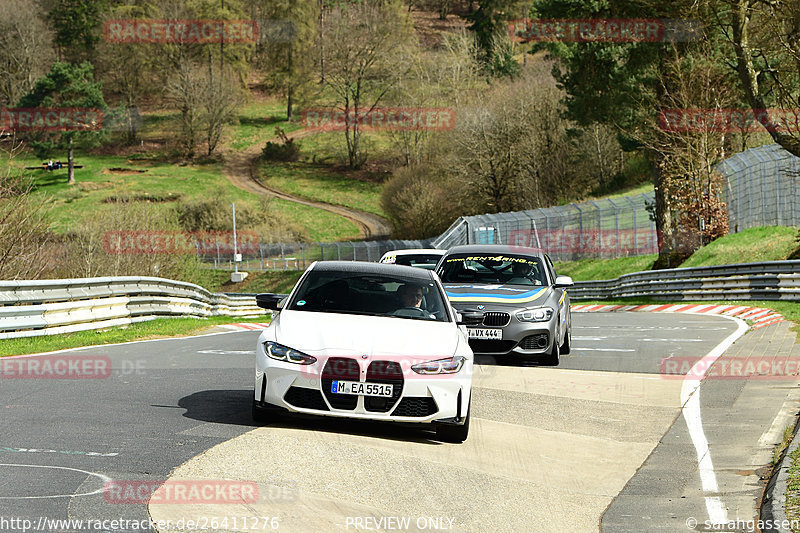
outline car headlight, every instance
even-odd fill
[[[455,357],[425,362],[414,365],[411,367],[414,372],[425,375],[440,374],[453,374],[459,372],[463,366],[466,359],[461,356],[455,356]]]
[[[554,314],[554,310],[549,307],[541,307],[517,312],[515,315],[519,321],[526,322],[545,322],[550,320]]]
[[[267,355],[271,358],[281,361],[305,365],[309,365],[314,363],[318,360],[314,357],[293,349],[271,341],[264,342],[264,347]]]

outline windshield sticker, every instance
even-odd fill
[[[482,262],[486,261],[507,262],[511,262],[533,264],[538,264],[538,260],[521,257],[515,257],[499,255],[497,256],[472,256],[456,258],[448,258],[446,262],[460,262],[471,261]]]
[[[298,306],[302,306],[306,304],[306,301],[304,300],[300,300],[295,304]]]

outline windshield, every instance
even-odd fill
[[[441,292],[433,281],[421,280],[417,278],[332,271],[312,271],[303,281],[296,294],[287,307],[290,310],[398,317],[411,319],[446,322],[449,318],[446,312]]]
[[[440,269],[439,275],[443,283],[469,283],[532,286],[539,286],[547,284],[547,278],[543,264],[539,257],[508,254],[493,255],[483,254],[459,254],[447,256]]]

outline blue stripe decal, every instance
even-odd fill
[[[541,288],[532,291],[528,291],[518,294],[499,294],[493,291],[488,291],[481,293],[460,293],[448,291],[445,291],[448,297],[455,298],[485,298],[487,297],[508,300],[515,300],[531,298],[542,292],[545,288]]]

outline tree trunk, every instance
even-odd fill
[[[324,14],[325,7],[324,4],[324,0],[319,0],[320,13],[319,18],[319,25],[320,47],[320,72],[321,74],[320,83],[323,84],[325,83],[325,57],[324,34],[324,21],[325,23]]]
[[[287,68],[288,75],[287,92],[287,120],[290,121],[293,119],[293,108],[294,86],[293,57],[293,37],[289,43],[288,49]]]
[[[68,185],[75,185],[74,170],[74,153],[72,137],[71,139],[70,137],[68,147]]]
[[[662,159],[659,155],[650,153],[654,169],[655,208],[654,210],[659,256],[653,268],[667,268],[674,267],[677,259],[674,226],[673,226],[670,195],[668,181],[661,164]]]

